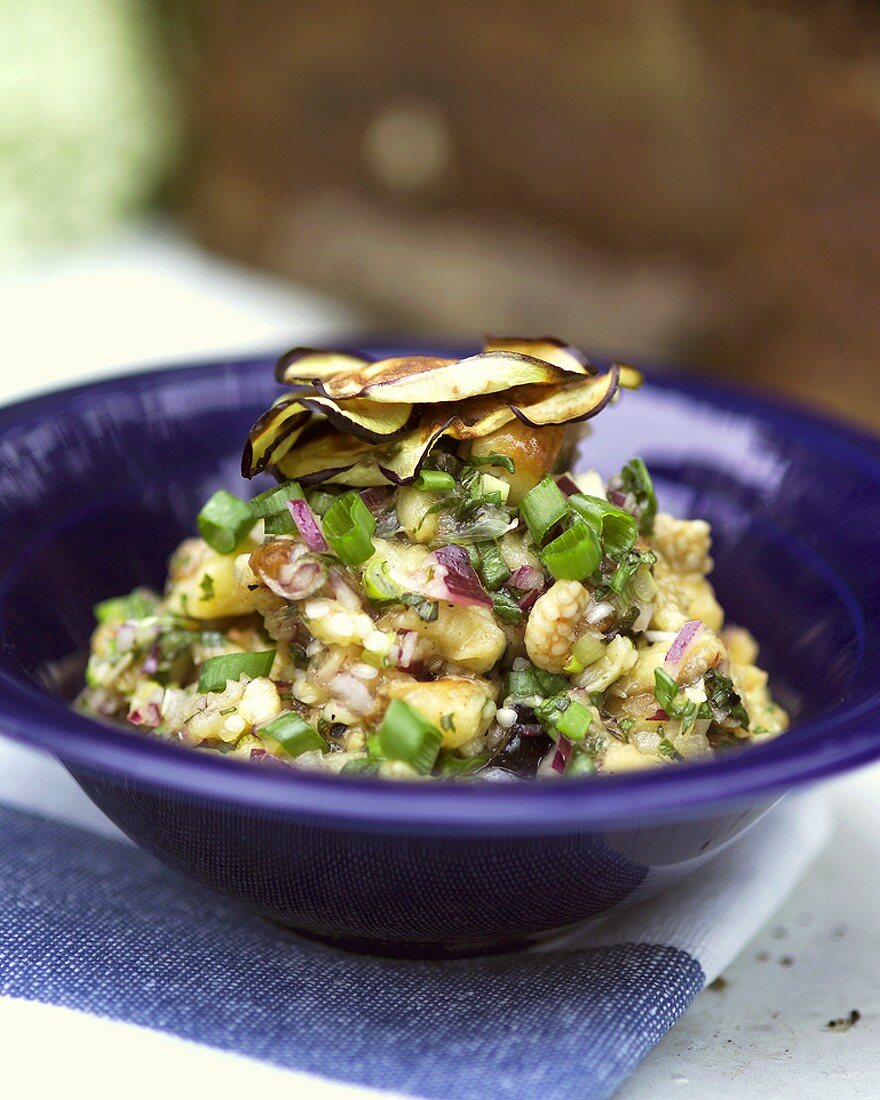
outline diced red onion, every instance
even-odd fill
[[[669,721],[669,715],[661,708],[656,710],[653,714],[647,717],[647,721]]]
[[[161,722],[161,713],[160,706],[155,702],[146,702],[146,704],[143,709],[132,710],[127,717],[128,721],[136,725],[144,726],[150,728],[156,728]]]
[[[611,490],[608,494],[609,501],[619,507],[624,507],[626,500],[626,494],[618,490]]]
[[[353,714],[360,717],[370,712],[375,707],[375,699],[373,694],[362,681],[350,673],[342,672],[332,678],[329,685],[331,693]]]
[[[530,611],[538,599],[541,594],[539,590],[533,590],[520,600],[518,606],[524,612]]]
[[[513,572],[509,582],[512,586],[522,591],[529,591],[543,588],[545,579],[541,570],[533,566],[523,565]]]
[[[570,741],[563,736],[560,736],[557,745],[557,749],[551,764],[552,769],[560,774],[564,772],[567,765],[571,757],[572,745]]]
[[[261,748],[252,748],[250,754],[250,762],[268,766],[286,768],[291,767],[287,762]]]
[[[572,478],[568,474],[564,474],[556,479],[556,485],[566,496],[570,496],[582,492]]]
[[[444,573],[440,576],[435,576],[431,586],[436,598],[461,606],[478,606],[492,608],[492,600],[485,591],[465,549],[456,545],[450,545],[439,549],[434,554],[435,560],[443,567]]]
[[[310,551],[322,553],[327,552],[329,548],[320,528],[316,516],[306,501],[301,499],[292,499],[287,502],[289,511],[303,541]]]
[[[346,611],[360,611],[362,606],[360,599],[355,591],[346,581],[343,576],[337,569],[330,571],[329,581],[335,597]]]
[[[159,647],[154,645],[150,649],[144,661],[141,666],[141,672],[147,675],[152,675],[158,672],[159,664]]]
[[[404,631],[398,633],[398,639],[399,653],[397,662],[397,666],[404,670],[410,669],[414,662],[415,652],[419,637],[416,631]]]
[[[326,573],[322,564],[310,558],[304,559],[300,557],[282,566],[276,577],[266,572],[260,571],[260,578],[272,592],[287,600],[294,601],[305,599],[312,595],[323,585]]]
[[[681,629],[667,652],[664,662],[667,665],[675,665],[679,664],[688,648],[700,634],[703,628],[702,621],[698,620],[687,621]]]

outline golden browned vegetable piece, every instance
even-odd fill
[[[535,429],[515,419],[489,435],[474,441],[471,448],[471,455],[479,457],[494,454],[503,454],[512,459],[516,473],[511,474],[503,468],[490,467],[487,471],[507,482],[511,488],[509,503],[515,504],[553,468],[562,446],[565,430],[564,425]]]

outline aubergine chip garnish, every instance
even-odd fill
[[[642,376],[633,368],[616,363],[601,375],[574,348],[552,338],[488,338],[485,352],[457,360],[421,354],[373,360],[354,352],[298,348],[280,359],[276,376],[294,388],[276,401],[252,427],[243,455],[242,472],[247,478],[267,469],[310,485],[330,481],[360,488],[386,484],[406,484],[414,481],[435,444],[444,436],[461,442],[486,437],[516,418],[536,429],[583,421],[593,417],[615,399],[620,387],[637,388]]]

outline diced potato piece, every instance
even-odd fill
[[[669,642],[657,642],[638,650],[636,664],[613,685],[613,693],[625,697],[637,696],[644,693],[653,694],[655,683],[655,669],[662,666],[669,648]]]
[[[169,580],[166,592],[166,599],[169,610],[190,618],[204,620],[249,614],[255,606],[252,594],[243,582],[240,570],[236,572],[236,554],[219,554],[199,538],[186,539],[172,556],[169,568]],[[237,553],[251,552],[259,543],[249,535],[237,549]]]
[[[443,748],[454,749],[485,733],[492,721],[495,711],[492,688],[485,682],[462,677],[447,677],[431,682],[421,682],[400,679],[389,682],[385,690],[390,698],[403,699],[441,732]]]
[[[427,492],[406,485],[397,492],[396,510],[398,519],[410,538],[417,543],[428,543],[437,535],[439,519],[438,513],[429,514],[430,509],[442,498],[440,494]]]
[[[508,503],[515,504],[553,468],[561,448],[565,432],[564,426],[534,428],[514,419],[498,430],[484,437],[473,441],[471,452],[472,456],[483,457],[495,453],[509,457],[515,465],[515,473],[511,474],[502,467],[486,467],[485,472],[506,482],[511,487]]]
[[[657,758],[642,752],[633,745],[614,742],[609,747],[601,759],[600,766],[601,773],[612,774],[620,774],[659,766],[661,762]]]
[[[480,607],[461,607],[440,603],[438,617],[434,622],[424,622],[412,613],[410,617],[411,628],[416,630],[431,643],[439,656],[468,670],[477,673],[487,672],[503,654],[506,644],[506,636],[495,620],[491,611]]]

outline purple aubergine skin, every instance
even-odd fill
[[[798,716],[794,730],[769,743],[704,764],[681,765],[625,776],[527,784],[405,783],[306,774],[227,761],[101,724],[73,711],[52,687],[52,664],[87,650],[94,602],[141,584],[162,585],[168,554],[193,528],[200,504],[221,485],[241,494],[267,487],[265,477],[247,487],[238,475],[241,444],[251,423],[280,391],[268,359],[155,370],[49,394],[0,410],[0,723],[4,734],[57,755],[110,818],[168,865],[301,932],[364,950],[444,954],[499,949],[595,916],[673,884],[712,858],[787,792],[880,757],[880,443],[865,435],[776,401],[672,372],[649,373],[647,385],[598,417],[585,449],[589,462],[608,476],[638,453],[654,474],[662,506],[680,515],[706,517],[715,530],[715,584],[731,620],[752,628],[778,696]]]

